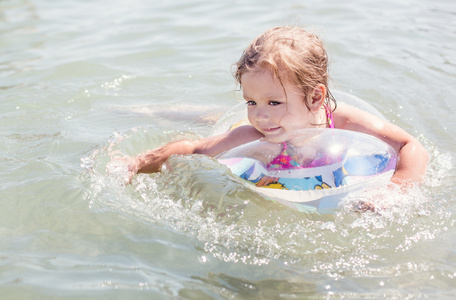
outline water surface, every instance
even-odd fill
[[[454,156],[456,152],[454,106],[456,70],[456,7],[452,1],[328,1],[249,1],[139,1],[9,0],[0,2],[0,177],[0,294],[2,299],[124,299],[128,297],[151,299],[362,298],[377,299],[451,298],[456,291],[456,212]],[[295,23],[320,33],[331,55],[331,86],[365,99],[393,122],[417,137],[431,154],[425,183],[406,192],[382,191],[373,198],[390,205],[379,213],[356,213],[349,204],[334,215],[303,214],[272,203],[239,184],[225,169],[207,156],[173,157],[169,163],[171,169],[159,174],[137,176],[131,185],[125,187],[120,176],[107,175],[105,167],[112,153],[134,154],[178,138],[195,139],[209,134],[216,116],[242,100],[229,70],[249,41],[268,27]]]

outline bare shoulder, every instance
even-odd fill
[[[195,153],[204,154],[211,156],[215,156],[223,152],[238,146],[252,141],[257,140],[264,136],[259,132],[251,125],[245,125],[236,128],[220,135],[214,136],[199,140],[194,142],[195,148]]]
[[[340,105],[334,114],[334,122],[336,128],[351,130],[366,133],[377,137],[383,140],[392,146],[398,151],[404,145],[415,140],[411,135],[401,128],[389,122],[360,109],[349,105]]]
[[[389,123],[388,122],[370,113],[353,106],[345,104],[339,104],[333,114],[335,126],[337,128],[358,131],[375,130],[373,131],[379,130]]]

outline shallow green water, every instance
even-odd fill
[[[452,1],[316,1],[307,3],[300,1],[162,1],[9,1],[0,1],[0,237],[0,299],[139,299],[228,299],[327,298],[450,299],[456,292],[456,211],[454,158],[456,154],[454,104],[456,69],[456,7]],[[212,159],[198,156],[173,158],[170,162],[173,171],[136,177],[131,186],[123,186],[119,177],[106,174],[105,167],[112,153],[134,154],[177,138],[197,138],[209,134],[214,117],[240,101],[230,69],[250,40],[269,26],[295,24],[314,29],[325,39],[331,58],[332,86],[365,99],[391,120],[418,138],[430,152],[430,164],[424,184],[405,193],[384,191],[377,200],[393,204],[379,214],[354,212],[349,204],[334,215],[319,216],[300,213],[269,202],[238,183]]]

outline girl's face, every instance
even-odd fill
[[[291,130],[315,127],[316,121],[315,114],[310,111],[307,107],[301,90],[294,85],[284,82],[283,87],[278,79],[276,79],[271,71],[263,68],[258,70],[248,71],[241,76],[241,80],[244,98],[248,106],[248,118],[251,124],[260,132],[266,136],[278,135],[287,132]]]

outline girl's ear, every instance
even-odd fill
[[[318,84],[309,94],[309,106],[311,111],[316,111],[320,109],[323,105],[326,97],[326,87],[322,84]]]

